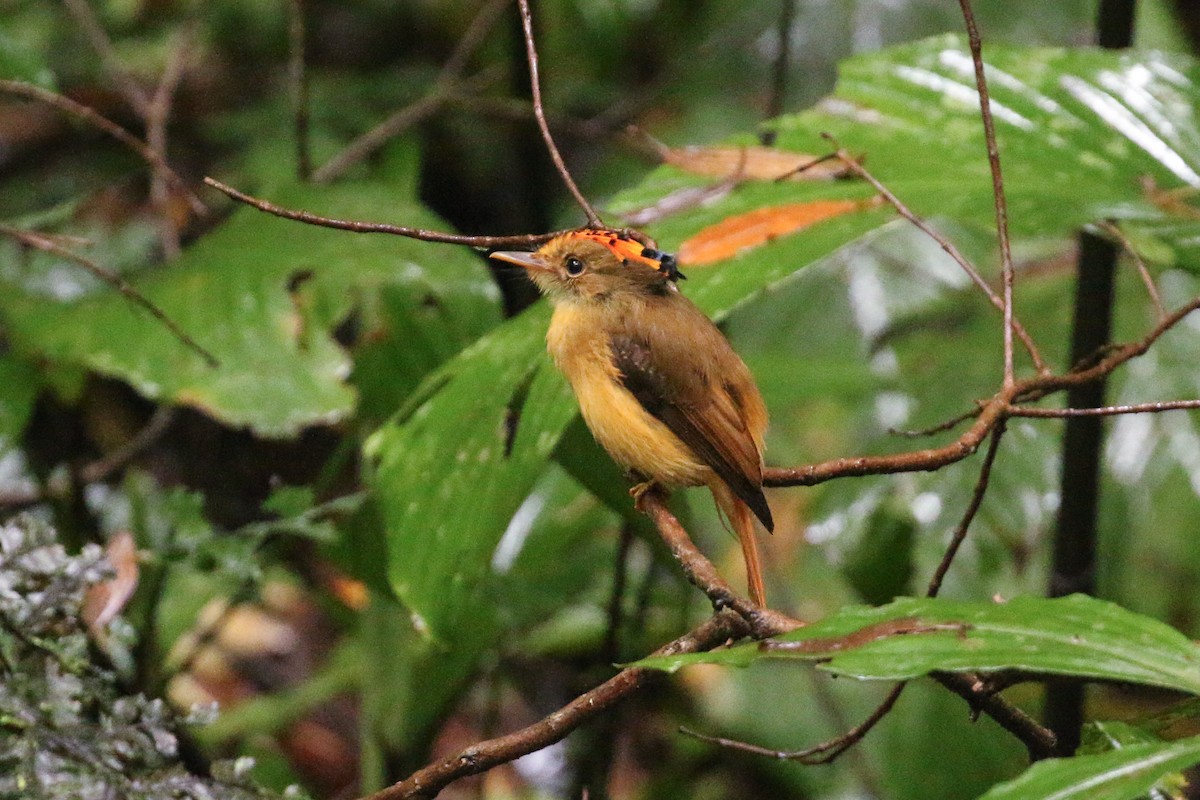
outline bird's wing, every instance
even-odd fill
[[[765,412],[752,381],[746,390],[755,394],[749,398],[724,376],[703,368],[695,353],[682,352],[678,342],[665,340],[660,326],[629,326],[610,336],[609,345],[623,385],[650,414],[662,422],[728,485],[735,495],[747,504],[768,530],[773,530],[772,516],[762,490],[762,457],[758,438],[765,423]],[[735,369],[749,378],[748,372],[719,331],[697,312],[704,323],[685,346],[708,348],[709,363]],[[756,416],[762,416],[762,424],[757,423]],[[724,348],[716,354],[713,348]]]

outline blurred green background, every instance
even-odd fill
[[[0,235],[0,501],[51,520],[70,549],[130,530],[141,551],[139,583],[109,654],[135,688],[183,705],[219,699],[224,713],[195,736],[210,755],[254,755],[256,778],[274,789],[298,782],[316,797],[349,797],[399,779],[434,756],[533,721],[701,620],[709,610],[630,506],[623,479],[590,440],[541,345],[548,314],[524,280],[467,248],[310,228],[233,205],[199,182],[207,174],[280,204],[344,218],[480,233],[531,233],[582,224],[534,129],[516,9],[474,2],[0,1],[0,77],[56,90],[144,136],[150,126],[135,96],[152,97],[164,71],[179,67],[163,137],[169,162],[212,209],[199,218],[129,150],[58,110],[4,93],[0,104],[0,223],[52,235],[56,244],[129,278],[221,362],[214,369],[141,310],[66,257]],[[776,1],[541,0],[533,4],[549,122],[582,189],[612,224],[676,190],[714,182],[660,165],[647,136],[674,147],[775,138],[778,147],[822,155],[828,131],[995,280],[997,273],[987,166],[964,63],[959,6],[946,0]],[[986,55],[1002,70],[995,87],[1009,188],[1019,275],[1018,312],[1052,366],[1065,370],[1077,231],[1112,217],[1148,263],[1169,307],[1195,296],[1199,230],[1188,192],[1200,184],[1197,72],[1189,3],[1139,3],[1135,54],[1121,57],[1092,50],[1096,2],[978,2]],[[926,428],[968,410],[1000,382],[999,318],[934,243],[883,209],[843,217],[713,267],[692,269],[682,289],[718,320],[757,377],[772,414],[768,462],[781,465],[922,446],[889,430]],[[677,733],[678,726],[786,749],[806,747],[860,721],[887,689],[773,662],[743,671],[700,666],[661,683],[554,748],[446,790],[445,797],[742,798],[972,798],[1026,767],[1021,745],[933,683],[916,683],[877,730],[833,767],[805,767],[726,751]],[[977,460],[932,473],[853,480],[768,494],[779,528],[765,546],[772,603],[803,619],[922,592],[977,477]],[[1193,413],[1114,419],[1104,463],[1100,595],[1197,635],[1199,550],[1194,546],[1200,439]],[[969,600],[1045,594],[1048,544],[1058,503],[1060,422],[1013,421],[982,513],[947,580],[944,595]],[[746,184],[717,202],[649,223],[647,230],[671,251],[707,224],[764,205],[870,195],[860,182]],[[288,30],[303,5],[309,148],[316,171],[393,112],[419,103],[415,123],[328,182],[300,179]],[[1195,326],[1184,325],[1111,383],[1114,403],[1196,396]],[[728,575],[739,576],[737,548],[700,491],[676,503],[700,545]],[[1123,263],[1118,276],[1117,340],[1143,336],[1155,314],[1135,271]],[[1107,720],[1151,712],[1170,699],[1163,693],[1113,688],[1091,694],[1089,716]],[[442,69],[479,12],[498,9],[455,80]],[[1036,711],[1040,689],[1019,686],[1009,697]],[[1143,178],[1180,199],[1183,211],[1145,188]]]

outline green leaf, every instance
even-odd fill
[[[420,403],[399,414],[373,441],[370,452],[380,465],[375,485],[388,496],[389,568],[393,587],[435,634],[445,635],[450,619],[470,617],[465,605],[474,580],[487,572],[497,540],[539,475],[538,463],[574,415],[573,404],[541,352],[547,313],[539,310],[505,324],[423,383]],[[1164,187],[1194,180],[1200,160],[1200,133],[1194,132],[1195,63],[1180,57],[989,46],[1002,148],[1018,240],[1068,236],[1084,222],[1111,216],[1164,221],[1167,216],[1144,199],[1139,178],[1149,173]],[[831,130],[919,213],[957,220],[975,230],[992,224],[991,186],[974,97],[969,53],[961,39],[944,37],[851,59],[844,66],[835,101],[776,122],[779,147],[817,153],[829,147],[819,134]],[[842,216],[744,252],[717,267],[692,269],[680,289],[716,320],[753,312],[757,300],[785,290],[799,270],[899,230],[893,211],[881,209]],[[810,200],[869,197],[871,189],[860,181],[826,183],[748,182],[717,203],[661,220],[648,231],[670,250],[706,226],[759,207]],[[705,181],[664,166],[607,205],[618,212],[651,204],[676,189]],[[517,438],[539,446],[515,449],[512,460],[497,457],[508,407],[524,404]],[[784,386],[763,386],[768,397],[786,396],[795,374],[784,368],[774,373]],[[1157,110],[1168,105],[1181,111],[1168,122]]]
[[[865,679],[905,680],[937,671],[989,672],[1002,670],[1065,675],[1157,686],[1200,695],[1200,649],[1171,626],[1081,594],[1059,599],[1021,597],[1000,604],[905,598],[879,608],[848,607],[819,622],[778,638],[778,642],[807,642],[803,650],[760,649],[756,642],[709,653],[643,659],[636,664],[672,671],[687,664],[712,663],[743,666],[763,658],[792,658],[820,662],[824,670]]]
[[[477,593],[501,534],[547,465],[548,458],[573,411],[565,383],[543,355],[541,334],[548,322],[543,305],[505,323],[430,376],[405,409],[369,439],[364,452],[376,463],[370,481],[380,498],[388,534],[390,579],[395,592],[421,621],[419,626],[437,637],[474,608],[469,600]]]
[[[979,800],[1127,800],[1142,797],[1162,779],[1200,762],[1200,736],[1168,743],[1131,744],[1106,753],[1063,759],[1051,759],[1035,764],[1019,777],[991,789]]]
[[[248,427],[265,436],[288,437],[307,426],[344,420],[355,410],[356,391],[347,381],[352,370],[371,412],[382,417],[429,371],[500,320],[498,294],[484,265],[469,252],[394,237],[354,235],[279,219],[251,209],[239,209],[227,223],[192,247],[167,268],[139,282],[139,288],[222,362],[214,369],[170,335],[156,320],[109,289],[68,305],[14,289],[0,298],[0,311],[17,348],[66,364],[76,364],[125,380],[148,398],[193,406],[230,425]],[[317,189],[296,185],[270,194],[283,205],[326,210],[349,218],[372,218],[384,207],[410,224],[438,227],[438,221],[416,204],[395,196],[389,185],[351,183]],[[334,339],[334,332],[346,320],[357,324],[363,360],[358,365]]]

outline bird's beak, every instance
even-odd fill
[[[527,269],[543,271],[547,271],[551,269],[536,252],[518,251],[495,251],[489,254],[489,258],[512,263]]]

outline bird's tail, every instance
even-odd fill
[[[763,608],[767,607],[765,588],[754,523],[754,516],[749,506],[739,498],[722,481],[716,481],[710,487],[716,498],[718,506],[725,514],[737,535],[742,551],[747,573],[747,579],[750,597],[755,604]]]

